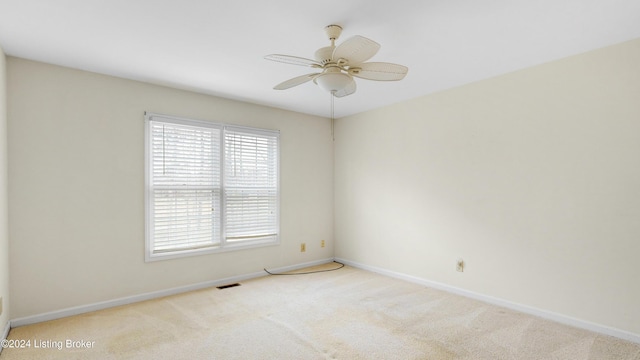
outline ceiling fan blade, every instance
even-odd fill
[[[319,73],[310,73],[312,74],[308,74],[296,77],[285,81],[279,84],[274,87],[275,90],[283,90],[300,85],[307,82],[312,80]]]
[[[320,63],[314,60],[305,58],[287,55],[277,54],[271,54],[264,57],[265,59],[278,62],[296,65],[302,66],[321,67],[323,66]]]
[[[361,64],[356,67],[349,69],[349,74],[353,76],[369,80],[384,81],[395,81],[403,79],[408,72],[408,68],[405,66],[397,64],[381,62],[370,62]]]
[[[356,83],[354,79],[351,79],[351,81],[344,89],[337,91],[333,92],[334,96],[339,98],[352,94],[356,91],[357,88]]]
[[[352,65],[361,63],[369,59],[375,55],[380,48],[380,45],[374,41],[364,37],[356,35],[346,40],[336,47],[333,53],[332,59],[335,61],[342,59],[348,60],[348,63]]]

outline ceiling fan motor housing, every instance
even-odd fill
[[[335,46],[329,46],[318,49],[317,51],[316,51],[314,56],[317,61],[324,65],[332,61],[332,57]]]

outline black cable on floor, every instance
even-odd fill
[[[320,270],[307,272],[295,273],[273,273],[267,270],[268,269],[262,269],[266,272],[271,275],[300,275],[318,273],[323,272],[334,271],[343,268],[345,265],[339,262],[335,261],[333,262],[336,263],[340,265],[339,267],[332,269]]]

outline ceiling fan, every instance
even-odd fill
[[[356,91],[356,83],[353,77],[379,81],[395,81],[403,79],[408,72],[408,68],[402,65],[382,62],[366,62],[378,52],[380,45],[374,41],[364,37],[356,35],[336,46],[335,42],[339,37],[342,31],[342,27],[335,25],[328,25],[324,28],[332,45],[318,49],[315,53],[315,60],[295,56],[276,54],[266,55],[265,59],[278,62],[315,68],[322,71],[300,76],[287,80],[275,86],[275,90],[284,90],[312,81],[323,89],[330,92],[336,97],[342,97],[352,94]]]

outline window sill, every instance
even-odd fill
[[[279,245],[280,243],[279,238],[275,240],[268,240],[245,242],[237,244],[229,243],[222,247],[220,246],[206,248],[186,250],[174,251],[152,254],[146,251],[145,258],[145,262],[151,262],[174,259],[188,257],[211,254],[242,250]]]

